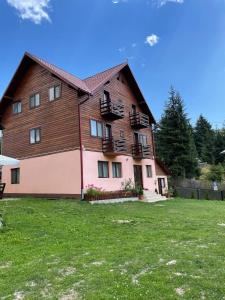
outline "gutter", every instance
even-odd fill
[[[80,158],[81,176],[81,200],[84,200],[84,180],[83,163],[83,151],[82,134],[82,128],[81,111],[81,105],[83,104],[90,99],[90,95],[88,95],[88,97],[82,101],[78,103],[78,112],[79,130],[79,136],[80,154]]]

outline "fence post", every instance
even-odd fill
[[[200,191],[201,190],[197,189],[197,199],[200,200]]]
[[[222,189],[221,194],[221,200],[224,201],[224,191]]]

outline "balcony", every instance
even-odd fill
[[[108,138],[110,139],[104,138],[102,142],[102,147],[103,153],[107,155],[111,155],[114,156],[123,154],[127,151],[126,144],[126,140],[124,139],[120,139]]]
[[[143,145],[140,143],[136,144],[133,144],[132,147],[132,155],[134,159],[150,159],[152,158],[152,154],[151,147],[150,145]]]
[[[149,121],[149,117],[145,114],[140,112],[135,112],[137,113],[130,113],[130,123],[132,128],[137,129],[148,128],[150,125]]]
[[[118,102],[112,102],[110,98],[108,99],[101,99],[100,104],[101,116],[106,118],[110,120],[116,120],[124,118],[124,106],[122,103]]]

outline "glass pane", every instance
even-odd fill
[[[39,106],[40,104],[40,94],[36,94],[35,97],[35,106]]]
[[[106,178],[108,177],[108,164],[109,163],[105,162],[103,164],[103,177]]]
[[[18,113],[21,113],[22,109],[22,103],[20,102],[18,102]]]
[[[35,105],[34,99],[35,101],[34,96],[31,96],[30,99],[30,106],[32,109]]]
[[[54,87],[51,87],[49,90],[49,101],[53,101],[55,99],[54,96]]]
[[[116,175],[116,168],[115,163],[112,163],[112,168],[113,176],[115,179]]]
[[[35,140],[37,141],[35,142],[40,142],[40,129],[36,129],[35,131],[36,135]]]
[[[91,120],[91,135],[93,136],[97,136],[97,122],[95,120]]]
[[[30,131],[30,143],[33,144],[35,143],[35,130],[33,129],[31,130]]]
[[[61,95],[61,86],[59,85],[57,86],[55,86],[55,98],[59,98]]]
[[[97,123],[98,137],[102,137],[103,136],[102,123],[98,122]]]
[[[98,175],[100,178],[103,177],[102,166],[102,162],[98,162]]]
[[[118,178],[121,178],[122,174],[121,173],[121,163],[116,164],[118,165],[118,169],[117,172]]]

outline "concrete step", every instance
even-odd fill
[[[153,191],[145,190],[144,193],[144,202],[153,202],[164,201],[168,199],[164,196],[158,194]]]

